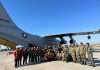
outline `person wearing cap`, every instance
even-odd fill
[[[80,56],[80,48],[78,44],[75,45],[76,55],[77,63],[81,63]]]
[[[69,50],[68,45],[65,45],[63,49],[63,53],[64,53],[62,57],[62,60],[67,62],[69,60],[67,60],[69,52]]]
[[[93,56],[93,52],[94,50],[92,45],[91,47],[89,43],[86,43],[87,51],[88,58],[89,66],[91,66],[95,67],[95,65]]]
[[[82,41],[80,44],[80,52],[81,64],[87,65],[86,64],[86,48],[84,44],[83,43]]]
[[[74,63],[76,63],[76,56],[75,45],[73,44],[70,45],[70,50],[72,58]]]

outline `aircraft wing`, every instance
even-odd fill
[[[71,33],[59,34],[52,35],[44,36],[45,37],[51,38],[52,37],[61,37],[70,36],[68,37],[72,36],[85,35],[96,34],[100,34],[100,30],[96,31],[93,31],[83,32]]]

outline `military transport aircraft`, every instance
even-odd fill
[[[75,43],[75,41],[72,36],[83,35],[98,34],[100,33],[100,30],[96,31],[85,32],[73,33],[67,33],[63,34],[51,35],[42,37],[37,35],[33,35],[26,32],[25,32],[16,26],[13,21],[12,21],[10,17],[1,3],[0,1],[0,44],[1,44],[11,47],[13,49],[17,48],[16,47],[16,45],[21,45],[26,47],[31,46],[44,46],[55,45],[66,44],[67,42],[65,41],[63,37],[68,36],[70,37],[70,43]],[[88,40],[89,39],[92,37],[88,36]],[[60,38],[60,40],[55,39],[57,38]]]

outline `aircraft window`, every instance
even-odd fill
[[[22,36],[25,38],[27,38],[27,34],[26,33],[22,33]]]

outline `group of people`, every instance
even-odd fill
[[[53,61],[51,60],[56,60],[56,55],[54,51],[53,52],[52,47],[30,47],[28,48],[16,48],[16,50],[14,52],[15,68],[16,67],[22,66],[23,63],[23,65],[30,64],[37,64],[42,62]]]
[[[94,50],[92,45],[91,47],[89,43],[87,43],[84,45],[81,41],[80,45],[76,44],[77,45],[73,44],[69,46],[67,45],[63,48],[62,55],[62,61],[67,61],[65,62],[73,61],[75,63],[79,63],[83,65],[87,65],[87,63],[90,67],[91,66],[95,67],[95,64],[93,56],[93,52]],[[87,54],[87,58],[86,56]]]
[[[50,47],[52,46],[46,47],[37,47],[21,48],[16,48],[16,50],[14,52],[15,66],[16,68],[23,65],[30,64],[36,64],[44,62],[59,60],[62,61],[68,62],[72,61],[70,62],[78,63],[86,65],[88,63],[90,64],[88,65],[95,67],[95,65],[93,57],[93,47],[88,44],[90,43],[86,43],[86,45],[84,45],[81,41],[80,45],[76,44],[72,44],[68,46],[69,45],[61,46],[54,46]],[[87,53],[88,57],[86,59],[86,55]]]

